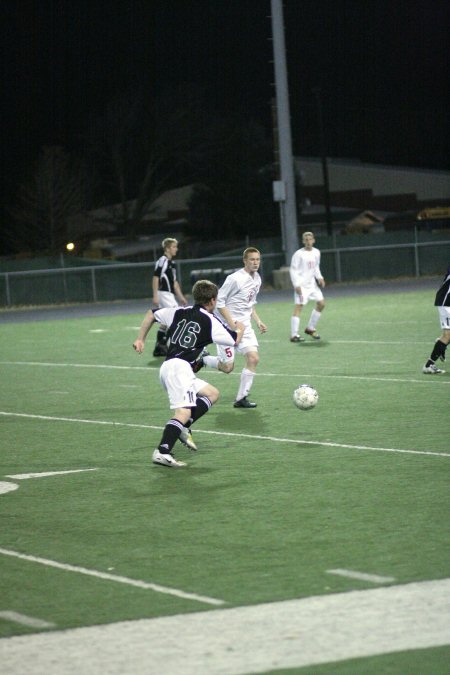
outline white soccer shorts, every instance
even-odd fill
[[[317,286],[310,288],[302,288],[302,296],[294,292],[294,303],[300,305],[306,305],[310,300],[318,302],[322,301],[324,298],[321,288]]]
[[[158,291],[159,308],[171,308],[178,307],[179,305],[176,298],[174,294],[168,291]]]
[[[237,348],[228,346],[217,345],[217,354],[221,362],[226,363],[234,361],[235,355],[235,351],[243,355],[250,351],[258,351],[258,341],[255,332],[251,326],[246,326],[242,338]]]
[[[209,384],[207,382],[196,377],[189,363],[182,359],[174,358],[163,362],[160,369],[160,381],[162,385],[168,393],[170,408],[175,409],[185,407],[195,407],[197,394],[201,390]]]
[[[450,307],[444,306],[443,306],[438,307],[440,325],[442,329],[443,330],[450,330]]]

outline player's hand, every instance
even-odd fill
[[[266,333],[268,329],[266,325],[262,322],[260,322],[258,326],[259,329],[261,333]]]
[[[236,347],[240,342],[242,338],[245,328],[244,324],[238,321],[235,321],[235,325],[234,330],[236,331],[237,335],[236,341],[235,343]]]
[[[138,352],[138,353],[142,353],[144,350],[144,343],[142,340],[138,339],[134,341],[133,346],[134,350]]]

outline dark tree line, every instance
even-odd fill
[[[271,134],[260,125],[239,114],[221,117],[209,110],[198,91],[187,86],[167,93],[154,100],[136,92],[118,97],[107,105],[103,115],[92,122],[86,135],[76,152],[57,146],[43,147],[36,163],[18,187],[14,200],[8,207],[9,226],[4,229],[4,242],[11,251],[36,250],[60,251],[67,240],[67,224],[70,219],[96,208],[116,204],[112,217],[118,234],[133,237],[142,230],[142,220],[151,203],[166,190],[188,184],[195,186],[190,206],[190,216],[186,231],[188,236],[212,239],[239,236],[248,233],[270,234],[278,232],[278,217],[272,201],[271,179],[272,149]]]

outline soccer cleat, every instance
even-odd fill
[[[159,449],[155,449],[152,456],[152,460],[154,464],[171,467],[177,468],[186,466],[186,463],[177,460],[169,453],[160,453]]]
[[[164,358],[167,354],[167,346],[161,343],[157,343],[154,349],[153,354],[154,357],[160,357],[164,356]]]
[[[294,343],[301,342],[305,341],[305,338],[298,336],[300,335],[295,335],[290,338],[290,341]]]
[[[422,371],[425,374],[444,374],[446,371],[439,368],[434,364],[433,363],[428,366],[424,365]]]
[[[247,397],[243,397],[243,398],[234,402],[233,406],[236,408],[256,408],[257,404],[253,402],[248,401]]]
[[[191,450],[196,451],[198,449],[196,445],[193,440],[192,434],[189,428],[183,427],[183,428],[179,437],[180,442],[182,443]]]
[[[321,339],[319,334],[317,333],[315,329],[307,328],[305,328],[305,334],[310,335],[313,339],[318,340],[320,340]]]

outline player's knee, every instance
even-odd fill
[[[218,368],[222,373],[228,374],[232,372],[234,368],[234,361],[226,362],[220,362],[219,360]]]
[[[219,390],[211,385],[209,385],[208,391],[206,394],[207,398],[208,397],[212,404],[216,403],[220,396],[220,394]]]
[[[251,352],[246,355],[247,367],[251,369],[256,368],[259,362],[259,356],[258,352]]]

